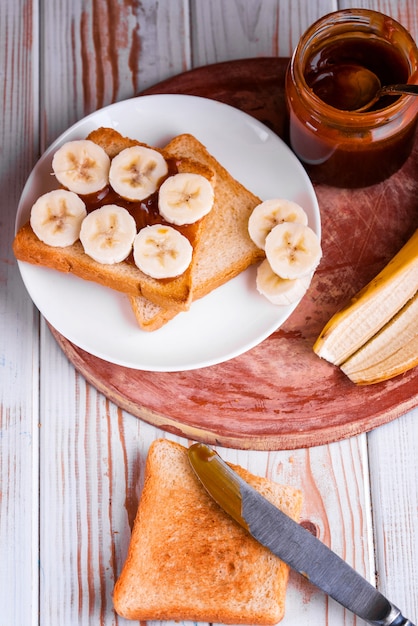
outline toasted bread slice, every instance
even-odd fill
[[[172,307],[169,308],[155,304],[143,296],[130,296],[130,300],[131,306],[138,324],[142,330],[149,331],[155,331],[162,327],[171,320],[178,315],[179,311]]]
[[[127,558],[114,590],[113,600],[116,612],[127,619],[144,620],[185,620],[240,624],[275,624],[283,618],[289,567],[255,540],[216,504],[201,485],[190,466],[186,448],[167,440],[157,440],[151,446],[147,460],[144,486],[132,534]],[[258,477],[239,467],[232,467],[268,499],[297,521],[302,503],[301,492],[293,488],[279,485],[263,477]]]
[[[248,234],[248,220],[253,209],[261,200],[236,180],[231,175],[207,150],[197,139],[188,135],[180,135],[169,144],[170,149],[184,158],[194,158],[216,172],[216,189],[214,206],[205,223],[199,243],[196,247],[191,279],[192,287],[192,300],[199,299],[237,275],[253,264],[264,258],[264,252],[253,243]],[[131,297],[131,305],[139,325],[142,329],[151,331],[159,328],[175,316],[178,312],[172,308],[156,306],[145,297]]]
[[[70,272],[84,279],[93,281],[132,296],[142,296],[154,303],[177,311],[186,309],[190,306],[193,259],[190,266],[182,275],[172,279],[158,280],[145,275],[132,263],[125,261],[111,265],[100,264],[85,254],[80,240],[71,246],[55,248],[41,242],[34,233],[28,221],[17,233],[13,245],[14,253],[17,259],[31,263],[48,267],[64,272]],[[200,174],[209,179],[216,189],[216,181],[215,172],[205,163],[193,158],[193,150],[191,146],[187,155],[177,153],[175,143],[160,151],[166,159],[174,161],[178,172],[191,172]],[[111,159],[122,150],[133,145],[145,145],[138,141],[122,136],[112,128],[100,128],[91,133],[87,138],[102,146]],[[189,238],[194,250],[200,239],[207,216],[186,227],[177,227]],[[189,138],[193,146],[193,137]],[[102,204],[107,203],[104,197]]]

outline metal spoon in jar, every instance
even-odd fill
[[[382,97],[386,95],[418,95],[418,85],[408,84],[395,84],[382,87],[379,78],[371,71],[365,68],[352,66],[352,73],[346,71],[344,78],[352,87],[357,89],[356,99],[351,109],[353,112],[363,112],[368,110]]]

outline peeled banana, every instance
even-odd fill
[[[352,381],[358,384],[369,384],[379,382],[393,377],[413,367],[418,364],[418,292],[394,317],[391,321],[387,324],[361,348],[342,364],[341,369]]]
[[[415,366],[418,362],[417,336],[418,332],[417,298],[418,286],[418,229],[410,239],[377,276],[360,291],[349,304],[332,317],[321,332],[313,347],[315,353],[326,360],[341,367],[348,377],[358,384],[369,384],[390,378]]]

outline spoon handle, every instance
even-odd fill
[[[413,85],[405,84],[401,85],[396,83],[395,85],[387,86],[382,88],[381,93],[390,94],[401,95],[403,94],[418,95],[418,85]]]

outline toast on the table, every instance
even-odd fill
[[[127,558],[114,590],[113,600],[116,612],[127,619],[144,620],[185,620],[239,624],[277,624],[284,615],[289,568],[266,548],[262,546],[220,508],[206,492],[190,466],[186,448],[169,440],[156,440],[151,446],[147,459],[144,485],[133,529]],[[264,477],[257,477],[240,467],[231,466],[268,499],[297,521],[301,510],[302,498],[300,491],[288,486],[279,485]]]
[[[84,279],[96,282],[131,296],[144,296],[147,300],[176,311],[189,309],[191,298],[193,259],[188,269],[181,275],[173,279],[157,280],[145,274],[133,263],[125,261],[111,265],[102,264],[95,261],[85,253],[79,240],[70,246],[56,248],[39,241],[28,221],[17,233],[13,245],[14,253],[17,259],[64,272],[70,272]],[[194,147],[197,142],[191,135],[185,135],[171,142],[163,149],[159,150],[167,160],[174,161],[178,172],[187,172],[201,174],[210,180],[216,192],[216,178],[214,170],[193,156]],[[146,145],[138,141],[122,136],[112,128],[100,128],[89,134],[88,138],[101,146],[112,159],[123,149],[135,145]],[[178,227],[189,239],[195,251],[197,249],[207,216],[186,227]],[[182,148],[181,153],[177,152],[178,145]],[[106,196],[101,203],[106,205]]]
[[[215,204],[207,217],[200,241],[196,247],[192,273],[192,301],[199,299],[236,276],[253,264],[264,258],[264,252],[253,243],[248,234],[248,221],[253,208],[262,201],[231,176],[231,175],[207,150],[202,144],[189,135],[181,135],[170,143],[171,149],[185,158],[194,158],[216,172]],[[142,329],[151,331],[159,328],[179,313],[171,307],[159,306],[145,297],[130,297],[131,305],[139,325]]]

